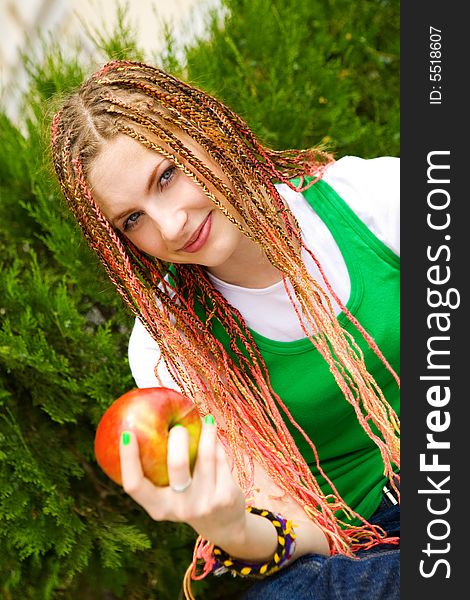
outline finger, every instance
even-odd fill
[[[176,425],[169,431],[168,447],[167,462],[170,487],[177,489],[184,489],[188,484],[191,479],[189,455],[189,437],[187,429],[180,425]]]
[[[216,456],[218,471],[220,473],[227,474],[227,473],[231,474],[232,468],[230,458],[227,454],[225,449],[221,442],[217,440],[216,445]]]
[[[144,478],[139,453],[138,443],[135,435],[131,432],[122,432],[119,448],[120,454],[122,485],[127,493],[138,488]]]
[[[133,432],[126,431],[122,433],[119,446],[121,470],[122,484],[124,491],[129,495],[149,513],[155,519],[159,518],[155,509],[156,505],[160,507],[160,511],[164,509],[163,500],[163,489],[159,489],[150,482],[144,475],[141,464],[137,439]]]
[[[229,458],[226,453],[225,449],[221,443],[217,440],[216,449],[216,490],[224,489],[232,483],[234,483],[231,466],[230,465]]]
[[[194,471],[194,475],[208,490],[214,488],[216,479],[216,456],[217,434],[216,426],[212,415],[207,415],[204,420],[199,443],[197,459]]]

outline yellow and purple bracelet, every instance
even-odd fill
[[[260,509],[253,507],[247,507],[246,511],[266,518],[272,523],[276,530],[277,536],[277,547],[273,557],[269,562],[263,563],[252,563],[233,558],[224,551],[219,546],[214,546],[213,551],[213,556],[215,560],[212,572],[216,575],[220,575],[226,572],[230,572],[234,575],[238,575],[243,577],[262,578],[270,575],[281,569],[292,556],[295,548],[295,533],[293,527],[292,521],[286,519],[280,515],[264,509]]]

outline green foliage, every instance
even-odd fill
[[[365,157],[399,154],[399,21],[398,2],[391,0],[362,0],[356,3],[345,0],[309,0],[293,2],[278,0],[228,0],[224,4],[230,10],[222,28],[217,13],[212,16],[208,40],[186,49],[186,74],[189,79],[225,102],[245,119],[266,144],[278,149],[293,147],[302,148],[325,143],[338,155],[353,154]]]
[[[14,124],[0,111],[0,444],[0,597],[7,599],[110,599],[117,598],[173,600],[181,597],[181,581],[191,558],[195,535],[186,525],[154,522],[98,469],[93,456],[94,431],[102,413],[116,397],[134,386],[127,362],[127,341],[133,321],[65,209],[49,165],[48,134],[51,114],[59,100],[95,68],[77,52],[71,53],[51,42],[41,63],[24,58],[30,79],[20,123]],[[326,142],[337,154],[398,155],[398,3],[385,0],[350,2],[346,0],[226,0],[224,18],[215,12],[208,22],[207,35],[181,50],[168,27],[166,31],[166,50],[153,61],[224,100],[231,108],[240,113],[266,143],[277,148],[304,147]],[[111,32],[91,31],[99,64],[110,58],[146,59],[126,18],[125,8],[119,8],[116,28]],[[194,583],[196,597],[227,600],[239,597],[243,583],[224,577]]]

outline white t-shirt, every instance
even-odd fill
[[[395,253],[399,255],[400,239],[399,227],[400,215],[399,191],[400,187],[399,158],[387,157],[368,159],[346,156],[329,166],[323,178],[378,238]],[[263,289],[244,288],[224,282],[210,274],[211,280],[232,306],[238,309],[251,329],[270,339],[281,341],[291,341],[305,337],[282,281]],[[284,184],[276,185],[279,192],[285,199],[299,222],[306,245],[317,257],[331,285],[343,304],[347,304],[350,292],[350,282],[347,268],[339,249],[329,230],[310,206],[302,194],[294,191]],[[149,387],[160,385],[153,371],[160,354],[157,345],[137,318],[129,342],[128,354],[131,371],[138,387]],[[158,368],[162,385],[173,388],[177,388],[163,362]],[[304,253],[305,263],[309,271],[321,285],[323,278],[308,254]],[[340,312],[339,306],[331,298],[336,314]]]

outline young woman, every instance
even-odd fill
[[[136,439],[126,431],[121,441],[123,488],[156,520],[186,521],[199,535],[192,564],[185,579],[185,594],[191,598],[189,579],[228,572],[257,579],[245,598],[380,599],[399,598],[399,381],[396,373],[399,363],[398,159],[387,157],[370,160],[348,157],[335,161],[320,149],[273,151],[263,146],[239,117],[214,98],[149,65],[127,61],[106,64],[67,99],[54,118],[51,131],[53,161],[62,190],[87,239],[100,258],[120,294],[137,318],[129,346],[129,359],[137,386],[171,386],[192,398],[204,420],[195,469],[190,475],[187,432],[181,426],[171,429],[168,452],[170,487],[155,488],[142,474]]]

